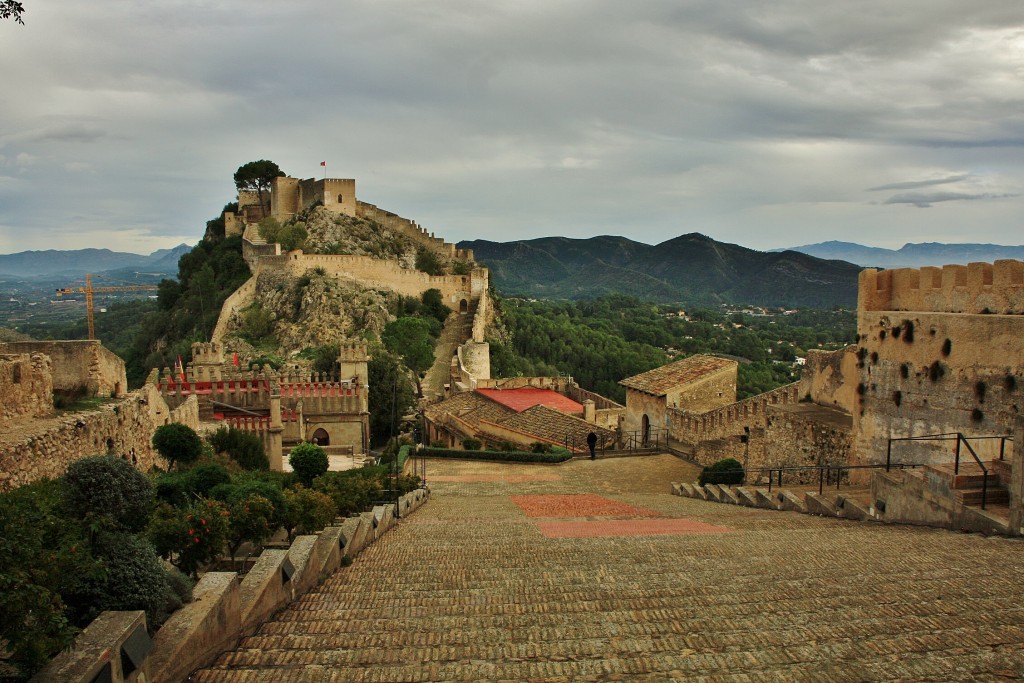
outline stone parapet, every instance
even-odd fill
[[[998,260],[993,263],[971,263],[967,265],[946,265],[941,267],[905,268],[887,270],[865,269],[859,274],[859,311],[922,311],[956,313],[979,313],[1024,314],[1024,262],[1013,260]]]

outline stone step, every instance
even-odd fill
[[[977,488],[968,488],[958,489],[954,492],[956,500],[967,505],[980,505],[982,501],[983,489],[979,487]],[[1009,502],[1009,494],[1007,490],[999,486],[992,486],[991,481],[985,493],[985,499],[986,503],[1004,505]]]
[[[985,478],[985,474],[977,463],[961,461],[958,468],[952,463],[948,463],[936,465],[926,465],[923,469],[947,480],[951,489],[967,489],[980,487]],[[991,462],[984,465],[988,471],[988,485],[991,487],[1002,483]]]

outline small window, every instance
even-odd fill
[[[12,370],[12,384],[20,384],[22,379],[22,368],[20,363],[18,363],[13,365]]]
[[[337,200],[338,204],[343,203],[343,195],[341,194],[339,194]]]

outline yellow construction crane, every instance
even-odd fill
[[[96,339],[95,333],[94,314],[94,302],[93,297],[94,293],[103,293],[137,291],[158,290],[158,285],[114,286],[106,286],[93,288],[91,281],[91,274],[86,274],[86,287],[56,289],[57,296],[61,296],[67,294],[82,293],[86,293],[88,340]]]

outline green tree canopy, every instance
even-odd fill
[[[153,445],[162,457],[172,464],[177,463],[187,464],[196,461],[202,452],[202,443],[195,431],[183,424],[172,423],[158,427],[155,431],[152,440]]]
[[[312,486],[313,479],[327,472],[329,463],[328,457],[325,450],[321,447],[311,443],[303,442],[293,448],[289,455],[289,463],[301,483],[308,487]]]
[[[259,160],[245,163],[237,169],[234,175],[234,181],[239,191],[254,191],[258,193],[261,209],[264,205],[264,193],[269,191],[272,179],[285,175],[276,163],[268,160]]]
[[[0,19],[12,19],[17,23],[24,24],[22,17],[24,10],[23,3],[16,0],[0,0]]]

